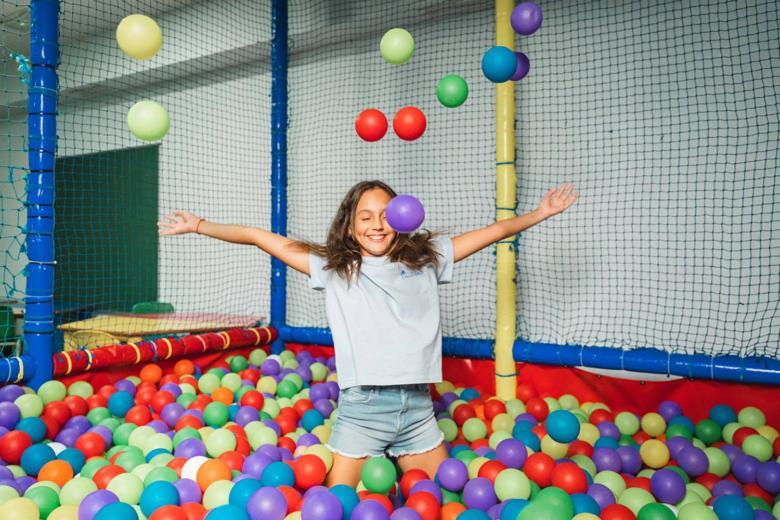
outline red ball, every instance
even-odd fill
[[[569,446],[567,452],[567,456],[580,455],[584,455],[590,458],[593,454],[594,450],[593,446],[586,442],[581,440],[574,440]]]
[[[460,404],[455,408],[453,412],[452,417],[458,426],[462,426],[466,421],[471,418],[476,417],[476,412],[470,405],[466,404]]]
[[[172,403],[176,400],[174,396],[170,391],[162,390],[155,393],[151,400],[150,405],[153,410],[157,413],[161,413],[163,408],[167,405]]]
[[[414,468],[405,472],[400,480],[400,490],[404,498],[408,497],[411,490],[415,484],[422,480],[425,480],[429,478],[426,472],[418,468]]]
[[[517,393],[517,398],[524,402],[526,402],[537,395],[535,391],[531,385],[527,384],[520,384],[517,388],[516,395]]]
[[[778,436],[775,440],[773,444],[773,448],[774,456],[776,457],[780,457],[780,436]]]
[[[141,426],[149,423],[152,419],[151,413],[147,407],[142,405],[136,405],[129,409],[125,416],[125,422],[136,424],[137,426]]]
[[[189,518],[187,512],[179,506],[171,505],[165,505],[157,509],[150,515],[149,520],[188,520]]]
[[[416,511],[423,520],[439,520],[441,513],[441,506],[435,496],[429,492],[424,491],[420,491],[411,495],[405,503],[406,506]]]
[[[77,450],[81,451],[88,460],[91,457],[102,455],[105,451],[105,441],[102,436],[95,432],[87,432],[78,437],[74,446]]]
[[[63,401],[54,401],[45,405],[41,417],[48,417],[52,419],[61,426],[64,425],[66,421],[72,417],[72,413],[67,404]]]
[[[79,396],[75,395],[71,395],[66,397],[63,401],[70,411],[71,416],[86,415],[89,409],[85,399]]]
[[[575,463],[569,462],[564,462],[559,464],[552,470],[550,479],[553,486],[559,487],[569,494],[584,493],[587,491],[588,483],[587,478],[582,470]]]
[[[302,417],[305,412],[309,410],[314,408],[313,403],[309,399],[305,399],[301,398],[293,406],[294,409],[298,416],[298,417]]]
[[[527,459],[523,468],[523,470],[528,478],[536,483],[542,488],[550,485],[551,479],[551,474],[555,466],[554,460],[548,455],[541,452],[531,454]]]
[[[589,420],[592,424],[597,425],[605,421],[614,422],[614,415],[610,411],[602,409],[598,409],[589,415]]]
[[[245,457],[236,451],[228,451],[219,455],[218,458],[226,463],[231,470],[237,471],[241,471],[243,467]]]
[[[194,502],[190,502],[181,506],[181,509],[185,512],[187,520],[203,520],[207,512],[205,508],[202,504]]]
[[[282,435],[295,431],[297,427],[297,419],[294,417],[292,417],[288,414],[279,414],[275,420],[279,426],[282,432]]]
[[[191,415],[182,415],[175,425],[175,430],[178,431],[186,427],[190,427],[196,429],[203,427],[203,423],[202,420],[195,416]]]
[[[716,484],[722,480],[717,475],[710,473],[705,473],[697,477],[695,481],[700,484],[704,486],[711,492]]]
[[[0,437],[0,457],[7,463],[17,465],[20,463],[21,457],[24,451],[32,445],[32,439],[27,433],[22,431],[12,430]]]
[[[90,410],[97,408],[103,408],[107,407],[107,402],[108,404],[107,398],[99,394],[94,394],[87,399],[87,404]]]
[[[118,390],[112,385],[104,385],[98,390],[97,394],[103,396],[106,400],[110,398],[112,394],[116,392]]]
[[[262,409],[264,405],[264,399],[263,395],[259,392],[255,390],[250,390],[243,394],[240,400],[240,405],[245,406],[249,406],[254,408],[258,410]]]
[[[478,477],[486,478],[494,484],[497,477],[500,472],[507,468],[504,464],[499,461],[495,460],[491,460],[484,463],[479,469],[478,473]]]
[[[774,504],[775,500],[773,496],[771,495],[757,484],[755,483],[749,483],[742,486],[745,496],[752,496],[760,498],[769,504]]]
[[[105,489],[111,480],[118,475],[126,471],[118,465],[110,464],[97,470],[93,475],[92,479],[98,487],[100,489]]]
[[[40,417],[46,428],[46,438],[50,440],[54,440],[54,439],[61,429],[62,425],[60,424],[54,419],[49,416],[44,415]]]
[[[296,448],[296,443],[290,437],[283,436],[278,439],[277,444],[279,447],[283,447],[288,449],[292,454]]]
[[[526,412],[530,414],[535,417],[538,421],[542,421],[546,418],[549,413],[549,408],[546,402],[542,399],[537,397],[533,397],[528,400],[526,404]]]
[[[168,462],[166,465],[169,468],[175,471],[175,472],[181,479],[181,473],[183,466],[187,461],[187,459],[180,457],[176,457]]]
[[[295,484],[297,488],[305,490],[323,483],[325,479],[327,471],[326,466],[320,457],[312,454],[304,454],[294,463]]]
[[[408,106],[399,110],[393,120],[393,128],[396,134],[400,138],[407,141],[412,141],[422,136],[426,128],[426,119],[422,111],[416,107]]]
[[[636,520],[636,518],[632,511],[627,507],[619,504],[613,504],[601,510],[600,517],[601,520]]]
[[[386,510],[388,515],[393,513],[393,507],[392,503],[388,497],[377,493],[371,493],[367,494],[361,500],[373,500],[381,504]]]
[[[732,442],[735,446],[741,447],[745,439],[751,435],[758,434],[757,430],[750,427],[740,427],[733,433]]]
[[[284,495],[287,505],[287,514],[294,512],[299,511],[302,505],[302,495],[294,488],[290,486],[285,485],[281,485],[276,488]]]
[[[380,140],[387,133],[388,123],[386,117],[382,112],[376,109],[366,109],[359,114],[355,121],[355,129],[357,133],[364,141],[373,142]]]
[[[643,477],[630,477],[624,479],[626,482],[626,486],[629,487],[641,488],[652,494],[650,479]]]
[[[497,399],[491,399],[486,402],[484,406],[485,413],[485,417],[489,422],[496,416],[503,413],[506,413],[506,408],[505,403]]]

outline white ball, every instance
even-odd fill
[[[209,458],[202,456],[196,456],[189,459],[185,463],[182,467],[181,472],[181,479],[189,479],[197,482],[197,473],[199,469],[203,464],[209,460]]]

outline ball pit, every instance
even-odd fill
[[[436,385],[434,408],[450,454],[432,477],[418,468],[402,473],[394,462],[384,457],[371,458],[363,465],[359,487],[323,486],[334,459],[327,446],[339,394],[332,358],[316,357],[305,350],[272,355],[258,348],[247,356],[235,355],[205,371],[190,360],[179,361],[168,375],[157,365],[146,365],[138,374],[97,388],[80,381],[67,386],[55,380],[42,386],[36,394],[12,384],[0,390],[0,519],[50,518],[55,520],[196,519],[428,520],[605,519],[616,520],[771,519],[779,514],[780,473],[778,433],[755,406],[737,410],[725,405],[712,406],[707,417],[689,418],[677,403],[663,401],[656,410],[612,410],[602,403],[580,403],[575,396],[538,396],[530,388],[518,387],[518,398],[506,402],[470,388],[457,388],[446,382]]]

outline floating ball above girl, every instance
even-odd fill
[[[389,63],[397,65],[405,63],[411,58],[414,51],[414,40],[411,34],[403,28],[393,28],[386,32],[383,36],[380,42],[380,52],[383,58]]]
[[[466,82],[461,76],[455,75],[446,75],[439,82],[436,89],[436,96],[440,103],[446,107],[453,108],[460,106],[465,102],[468,96],[468,86]]]
[[[366,109],[359,114],[355,121],[355,129],[358,135],[364,140],[368,142],[374,142],[379,140],[386,134],[388,127],[388,123],[385,115],[380,111],[376,109]]]
[[[147,60],[152,58],[160,49],[162,45],[162,32],[158,24],[151,18],[147,16],[139,14],[133,14],[124,18],[117,27],[116,34],[116,38],[120,48],[130,57],[141,60]]]
[[[510,18],[510,22],[513,28],[518,34],[526,36],[530,35],[537,31],[542,24],[543,18],[543,14],[541,8],[533,2],[528,1],[518,4],[513,10]]]
[[[495,46],[488,50],[483,56],[481,65],[484,75],[491,81],[497,83],[502,83],[512,78],[517,68],[517,58],[514,52],[509,48],[502,46]]]
[[[158,103],[150,100],[144,100],[137,103],[131,107],[127,114],[127,124],[132,133],[138,138],[145,141],[155,141],[160,139],[165,136],[169,129],[170,122],[168,114],[164,107]]]
[[[425,116],[421,110],[415,107],[409,106],[399,110],[393,120],[393,128],[396,134],[400,138],[407,141],[412,141],[417,139],[424,133],[427,124]]]
[[[388,203],[385,213],[388,224],[395,230],[400,233],[412,233],[421,226],[425,216],[425,211],[420,201],[412,195],[404,194],[399,194]]]

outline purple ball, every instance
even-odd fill
[[[446,393],[442,394],[440,399],[442,403],[445,407],[449,407],[449,405],[453,402],[458,399],[458,397],[456,393],[452,392],[444,392]]]
[[[92,426],[89,420],[84,416],[74,416],[69,418],[63,426],[64,429],[73,429],[77,431],[80,435],[84,433]]]
[[[173,482],[180,496],[180,504],[193,503],[200,503],[202,498],[202,492],[197,482],[190,479],[181,479]]]
[[[622,460],[616,449],[606,447],[602,447],[594,450],[592,457],[592,459],[595,464],[598,472],[608,470],[620,473],[622,469]]]
[[[666,469],[662,469],[657,471],[651,476],[650,483],[652,493],[659,501],[671,504],[676,504],[684,498],[686,491],[686,485],[685,481],[679,474],[672,470]]]
[[[310,369],[307,365],[300,365],[293,371],[297,374],[306,382],[310,382],[312,378],[312,373]]]
[[[105,442],[106,446],[111,446],[113,438],[113,433],[111,429],[106,426],[102,425],[96,425],[87,431],[98,433],[102,437]]]
[[[631,475],[636,475],[642,468],[642,460],[638,449],[630,446],[622,446],[616,449],[621,461],[622,471]]]
[[[474,451],[478,456],[483,457],[485,456],[492,451],[489,447],[490,446],[481,446],[477,448]]]
[[[200,439],[194,438],[189,438],[180,442],[174,450],[174,456],[188,459],[197,456],[206,456],[206,449],[204,444]]]
[[[264,444],[257,449],[255,453],[260,453],[264,454],[269,457],[273,461],[281,461],[281,454],[278,447],[268,444]]]
[[[331,356],[333,357],[328,358],[325,363],[326,367],[332,372],[336,372],[336,363],[335,356]]]
[[[732,444],[725,444],[719,447],[727,456],[730,462],[730,466],[733,467],[734,464],[739,455],[743,453],[738,447]]]
[[[491,481],[482,477],[478,477],[468,481],[464,487],[463,494],[463,498],[464,504],[468,507],[486,511],[491,507],[497,503],[497,498]]]
[[[21,418],[21,413],[18,407],[12,402],[0,402],[0,426],[10,429],[14,428]]]
[[[258,452],[247,457],[244,461],[242,468],[242,472],[247,474],[256,479],[260,479],[264,470],[273,460],[268,455]]]
[[[412,233],[422,225],[425,217],[425,211],[420,201],[412,195],[404,194],[399,194],[392,199],[387,206],[385,212],[388,224],[396,231],[400,233]]]
[[[5,466],[0,466],[0,481],[5,480],[13,480],[14,476],[10,469],[9,469]]]
[[[530,423],[536,426],[539,422],[532,414],[525,412],[520,414],[515,418],[515,423],[522,421],[525,421]]]
[[[325,383],[327,385],[331,395],[331,399],[337,402],[340,394],[340,389],[338,385],[339,384],[334,381],[329,381]]]
[[[677,402],[668,400],[660,403],[658,407],[658,413],[664,418],[667,423],[673,418],[682,415],[682,410],[680,406]]]
[[[60,443],[68,447],[72,448],[78,438],[82,434],[77,429],[73,428],[67,428],[60,431],[55,438],[55,441]]]
[[[590,484],[586,493],[594,499],[602,510],[610,505],[615,504],[615,497],[610,489],[602,484],[594,483],[595,484]]]
[[[114,385],[117,391],[124,391],[134,396],[136,392],[136,386],[130,381],[126,379],[118,380]]]
[[[690,440],[684,437],[680,436],[675,436],[667,439],[666,444],[669,450],[671,457],[676,459],[678,454],[685,448],[693,446]]]
[[[773,461],[769,461],[760,464],[756,476],[756,480],[759,486],[769,493],[774,494],[780,493],[780,463]]]
[[[496,458],[505,465],[510,468],[518,469],[522,468],[527,458],[527,450],[525,446],[521,441],[514,439],[505,439],[499,443],[496,449]]]
[[[389,516],[383,505],[374,500],[366,500],[358,503],[354,508],[350,516],[350,520],[389,520]],[[341,516],[337,517],[323,517],[322,520],[340,520]],[[304,501],[304,507],[307,505]],[[314,495],[318,497],[322,495]],[[315,520],[313,516],[311,520]]]
[[[314,408],[325,418],[329,417],[332,413],[334,409],[333,404],[327,399],[320,399],[314,402]]]
[[[390,520],[422,520],[422,517],[413,509],[409,507],[402,507],[396,510],[390,515]]]
[[[517,63],[515,71],[510,80],[515,81],[519,81],[526,77],[530,70],[530,61],[528,57],[523,53],[515,50],[515,54],[517,59]]]
[[[436,474],[437,479],[441,486],[450,491],[458,492],[465,486],[469,479],[468,470],[465,464],[457,458],[448,458],[440,464]]]
[[[282,432],[281,428],[277,422],[271,419],[267,419],[263,421],[263,425],[264,424],[273,430],[274,430],[277,436],[280,437],[282,436]]]
[[[303,496],[304,501],[307,497],[317,493],[327,492],[329,491],[327,487],[323,485],[316,485],[306,490],[303,495]]]
[[[284,447],[280,447],[279,449],[280,459],[282,462],[294,460],[294,456],[292,452],[288,449]]]
[[[161,420],[153,420],[146,424],[153,429],[158,433],[164,433],[169,431],[169,427]]]
[[[8,401],[12,402],[22,395],[24,395],[24,390],[20,386],[15,384],[11,384],[0,388],[0,401]]]
[[[184,416],[189,415],[193,416],[197,418],[202,422],[203,420],[203,414],[200,410],[194,409],[188,409],[181,415]]]
[[[279,363],[275,359],[269,358],[264,361],[261,366],[261,371],[263,375],[271,375],[271,376],[279,374],[281,367]]]
[[[510,22],[513,28],[518,34],[526,36],[530,35],[537,31],[542,24],[543,20],[543,14],[541,8],[536,4],[529,1],[517,5],[513,10],[510,18]]]
[[[758,469],[759,469],[760,463],[755,457],[745,454],[739,454],[731,466],[732,472],[739,482],[744,484],[755,483]]]
[[[271,486],[267,486],[259,489],[251,496],[247,504],[247,511],[252,520],[282,520],[286,516],[287,504],[285,497],[277,488]]]
[[[254,408],[250,406],[241,406],[236,413],[235,417],[235,421],[239,426],[243,427],[251,422],[259,420],[259,415],[258,411]]]
[[[34,477],[25,475],[20,477],[16,479],[16,481],[20,494],[24,494],[28,488],[37,482]]]
[[[607,437],[616,440],[620,439],[620,431],[614,423],[609,421],[603,421],[596,425],[601,437]]]
[[[679,453],[677,459],[679,466],[691,476],[696,477],[701,475],[707,472],[709,465],[709,461],[704,451],[694,446],[693,446],[682,449]]]
[[[111,503],[120,501],[118,498],[113,492],[103,489],[92,492],[82,500],[78,507],[78,520],[92,520],[99,511]]]
[[[754,512],[755,515],[754,520],[775,520],[775,517],[770,513],[764,510],[759,509],[755,509]]]
[[[162,419],[166,422],[168,426],[173,427],[179,419],[184,412],[184,407],[178,403],[174,402],[166,405],[162,408],[161,415]]]
[[[313,402],[323,399],[328,400],[331,398],[330,392],[326,384],[320,383],[316,383],[310,387],[309,394],[309,399]]]
[[[410,491],[410,494],[423,491],[432,494],[437,500],[441,505],[443,498],[441,490],[437,484],[431,480],[427,479],[422,479],[413,485]]]
[[[740,485],[736,482],[729,480],[722,480],[714,484],[712,491],[712,495],[714,499],[722,495],[732,495],[742,497],[744,497],[744,493]]]
[[[166,383],[159,389],[167,391],[172,394],[174,398],[178,398],[182,393],[182,391],[178,384],[172,383]]]
[[[296,443],[296,447],[316,445],[316,444],[320,444],[320,439],[315,435],[310,433],[306,433],[301,435],[298,439]]]

